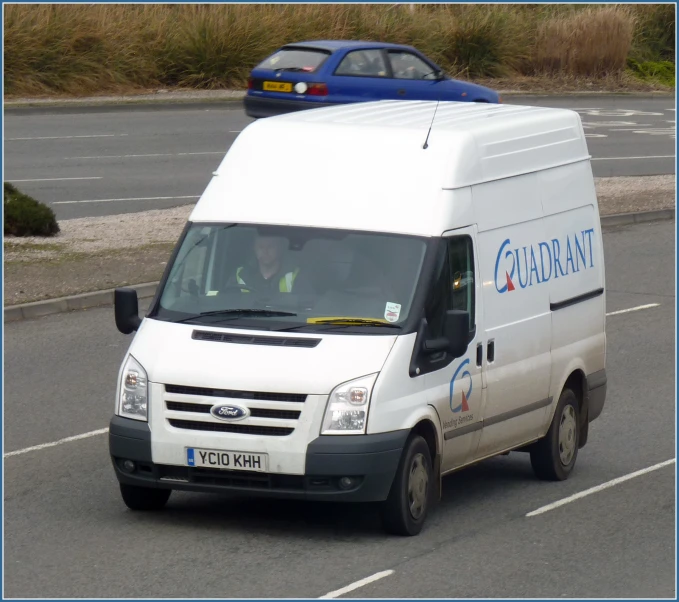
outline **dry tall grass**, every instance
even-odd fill
[[[545,73],[566,73],[570,75],[590,76],[607,75],[622,71],[625,67],[632,43],[634,31],[634,17],[627,8],[607,7],[606,8],[588,9],[566,15],[555,16],[538,24],[534,63],[535,71]]]
[[[189,86],[197,88],[220,88],[242,85],[251,67],[284,43],[313,38],[370,39],[410,44],[422,50],[455,77],[505,77],[517,74],[562,71],[578,75],[604,75],[624,68],[634,31],[636,7],[599,6],[529,5],[419,5],[413,14],[406,5],[296,4],[222,5],[34,4],[4,5],[5,49],[5,94],[34,94],[60,92],[79,94],[158,86]],[[644,21],[659,30],[670,17],[645,7]],[[634,38],[636,46],[645,44],[638,34]]]

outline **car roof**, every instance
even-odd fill
[[[333,52],[338,50],[356,48],[374,49],[375,48],[411,48],[410,46],[397,44],[370,41],[354,40],[314,40],[312,41],[305,41],[286,44],[283,47],[299,47],[316,48],[326,50]]]

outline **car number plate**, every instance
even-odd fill
[[[283,82],[265,81],[263,84],[263,91],[282,92],[292,92],[292,83]]]
[[[243,452],[239,452],[193,448],[187,448],[187,465],[191,467],[204,467],[228,470],[237,470],[263,472],[267,471],[267,455]]]

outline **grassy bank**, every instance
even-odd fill
[[[373,39],[414,45],[434,59],[453,76],[470,79],[544,77],[598,80],[634,77],[654,85],[674,86],[675,26],[674,5],[420,5],[411,13],[407,5],[137,5],[110,4],[90,5],[42,5],[5,5],[5,94],[9,96],[52,94],[82,95],[156,87],[186,87],[213,89],[243,86],[249,69],[282,44],[297,40],[326,38]]]

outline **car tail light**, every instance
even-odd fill
[[[328,96],[328,89],[326,83],[310,83],[308,89],[307,94],[315,96]]]

